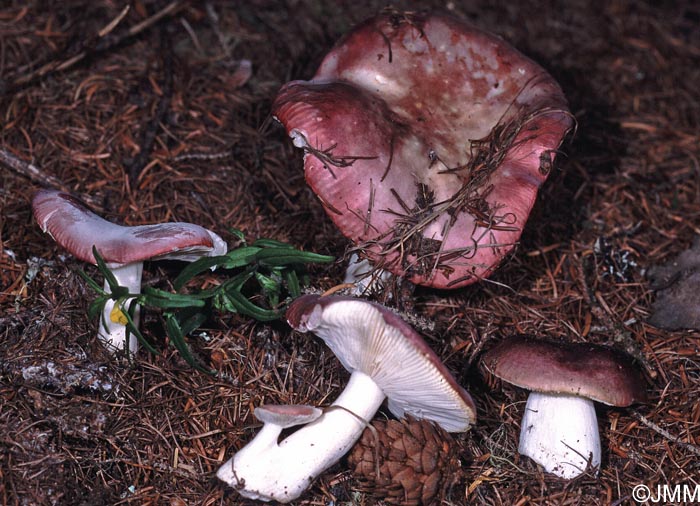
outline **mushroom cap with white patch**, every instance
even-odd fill
[[[40,190],[35,194],[32,204],[35,218],[44,232],[48,232],[56,242],[79,259],[94,264],[95,260],[92,250],[94,245],[109,267],[114,267],[149,260],[175,259],[185,261],[193,261],[204,256],[225,255],[227,248],[226,243],[216,234],[200,226],[194,224],[177,222],[135,226],[121,226],[105,220],[91,211],[79,200],[67,193],[53,190]]]
[[[395,416],[402,417],[408,414],[417,418],[431,420],[450,432],[466,431],[476,418],[476,410],[471,396],[459,384],[418,333],[399,317],[382,305],[351,297],[335,296],[304,295],[292,302],[287,311],[287,320],[294,329],[304,332],[311,331],[324,341],[349,372],[359,371],[371,377],[388,398],[388,407]]]
[[[424,12],[385,12],[360,24],[344,36],[326,56],[311,81],[291,81],[282,87],[271,109],[297,146],[304,149],[304,176],[337,228],[358,246],[374,265],[405,277],[413,283],[440,288],[455,288],[479,281],[493,272],[519,239],[539,189],[548,176],[561,141],[574,124],[561,88],[544,69],[500,38],[452,17]]]

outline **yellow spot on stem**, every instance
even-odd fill
[[[115,305],[112,309],[110,313],[110,319],[113,323],[117,323],[123,325],[127,325],[128,321],[124,313],[119,305]]]

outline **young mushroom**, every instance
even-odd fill
[[[420,336],[403,320],[381,305],[350,297],[305,295],[292,302],[287,311],[287,320],[294,329],[303,332],[311,331],[321,338],[351,374],[347,385],[341,394],[321,416],[300,428],[277,444],[267,435],[263,439],[269,443],[258,443],[259,435],[219,469],[217,476],[245,497],[267,501],[274,500],[285,503],[299,497],[322,472],[337,462],[355,443],[384,400],[388,398],[388,408],[396,417],[411,415],[416,418],[431,420],[450,432],[466,431],[475,419],[475,407],[469,394],[462,388]]]
[[[365,21],[338,42],[310,81],[292,81],[282,87],[273,105],[273,114],[285,127],[295,146],[304,149],[305,178],[340,231],[358,246],[377,268],[389,270],[415,283],[440,288],[454,288],[470,284],[489,275],[519,239],[539,189],[551,170],[557,148],[574,123],[561,88],[546,71],[497,36],[443,15],[390,12]]]
[[[94,264],[93,246],[97,249],[120,286],[126,287],[131,295],[140,293],[143,261],[171,259],[191,262],[205,256],[216,256],[226,254],[227,245],[217,234],[197,225],[186,223],[169,223],[135,226],[121,226],[107,221],[95,214],[76,198],[66,193],[53,190],[40,190],[35,195],[32,202],[34,217],[44,232],[48,232],[55,241],[78,259]],[[125,323],[119,306],[115,307],[115,301],[109,299],[106,304],[99,324],[98,337],[110,351],[115,352],[127,349],[134,355],[138,348],[138,341],[132,333],[127,344]],[[133,316],[134,323],[138,326],[139,310],[138,306]],[[106,280],[104,284],[105,291],[111,291]]]
[[[518,453],[530,457],[548,472],[567,479],[574,478],[590,468],[599,468],[601,461],[601,446],[594,401],[613,406],[624,407],[646,400],[645,382],[629,356],[611,348],[583,343],[565,344],[519,336],[504,340],[483,356],[482,363],[489,372],[506,382],[530,390],[521,426]]]

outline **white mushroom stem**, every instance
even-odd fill
[[[322,472],[337,462],[351,448],[361,435],[368,421],[372,419],[385,397],[384,393],[368,375],[355,371],[351,376],[348,385],[331,407],[326,409],[321,417],[299,429],[280,442],[276,441],[282,429],[279,425],[266,424],[254,439],[237,453],[218,470],[217,477],[235,489],[244,497],[266,501],[273,500],[286,503],[300,496]]]
[[[583,473],[588,467],[599,468],[601,460],[601,448],[596,414],[593,401],[579,396],[537,393],[532,391],[528,398],[521,426],[519,453],[530,457],[547,471],[566,479],[571,479]]]
[[[126,349],[126,329],[124,317],[117,307],[115,311],[115,301],[110,299],[106,302],[99,325],[98,336],[100,340],[110,352],[115,353]],[[119,285],[128,289],[130,294],[140,294],[141,288],[143,262],[136,262],[122,266],[110,268]],[[134,333],[129,333],[129,353],[131,357],[138,352],[138,341]],[[138,328],[141,307],[137,306],[132,317],[134,323]],[[105,279],[104,288],[106,292],[111,293],[109,285]],[[121,303],[127,310],[130,300]]]
[[[382,293],[391,278],[392,274],[388,271],[381,269],[375,269],[373,265],[366,259],[360,260],[358,254],[354,253],[350,256],[343,283],[351,283],[355,285],[351,292],[352,295],[359,296],[375,293]]]

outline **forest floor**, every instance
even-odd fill
[[[130,365],[107,354],[86,311],[96,295],[75,271],[82,268],[97,279],[100,273],[59,249],[32,218],[31,198],[40,187],[60,188],[75,194],[108,220],[130,225],[170,221],[191,221],[216,231],[232,246],[239,240],[230,229],[240,229],[247,239],[272,238],[301,249],[334,256],[336,263],[310,267],[311,289],[325,291],[341,282],[350,243],[335,227],[304,180],[301,154],[269,112],[277,91],[286,81],[311,78],[327,50],[347,31],[386,6],[376,1],[263,0],[234,2],[134,1],[127,13],[118,2],[79,0],[68,2],[4,2],[0,10],[0,149],[24,162],[15,167],[0,163],[0,503],[4,505],[189,504],[246,504],[214,478],[217,468],[260,429],[251,411],[263,402],[328,405],[342,389],[348,374],[318,338],[293,332],[283,320],[261,323],[239,314],[220,314],[188,340],[196,357],[223,374],[213,376],[196,371],[167,343],[159,311],[145,311],[141,329],[159,353],[140,352]],[[651,3],[627,0],[609,2],[525,0],[521,2],[476,0],[471,2],[393,2],[394,9],[437,8],[499,35],[545,68],[562,87],[577,121],[576,132],[565,140],[555,169],[542,187],[518,246],[491,279],[450,292],[416,287],[405,310],[424,323],[418,330],[476,401],[478,420],[468,433],[454,435],[462,470],[442,504],[517,505],[632,505],[634,487],[679,486],[692,493],[700,484],[700,331],[662,330],[647,322],[657,296],[645,276],[650,267],[668,262],[690,247],[700,230],[700,7],[693,1]],[[480,354],[505,337],[516,334],[610,345],[634,356],[648,383],[650,402],[627,408],[597,408],[604,456],[600,470],[568,482],[547,474],[516,450],[526,391],[488,380],[478,366]],[[363,493],[343,460],[316,480],[299,504],[376,504],[378,499]],[[147,264],[144,283],[166,288],[182,266],[176,263]],[[252,62],[252,75],[240,63]]]

